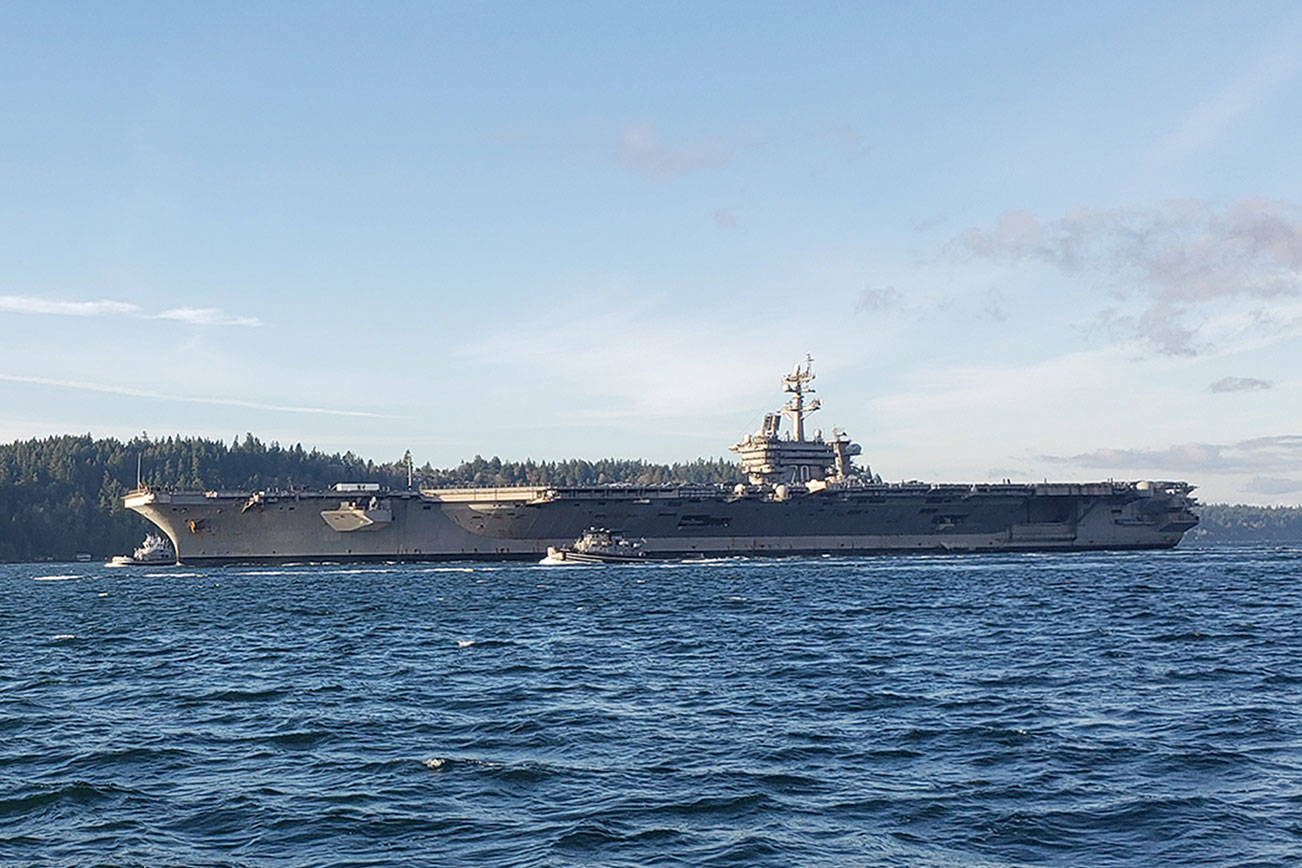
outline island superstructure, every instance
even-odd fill
[[[616,528],[629,538],[641,538],[647,557],[1120,549],[1172,548],[1197,522],[1191,484],[1171,481],[937,484],[917,482],[885,483],[853,461],[863,450],[842,432],[805,434],[806,418],[821,407],[812,387],[812,358],[782,379],[789,398],[780,411],[766,414],[759,430],[732,446],[749,481],[732,487],[694,484],[664,485],[534,486],[392,490],[373,483],[342,482],[324,491],[174,491],[140,487],[126,495],[124,503],[164,531],[181,563],[541,558],[552,547],[564,547],[593,527]],[[782,433],[782,418],[790,419],[790,431]]]

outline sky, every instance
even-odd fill
[[[417,462],[445,466],[479,455],[516,459],[629,457],[664,462],[719,456],[781,404],[780,377],[811,353],[822,407],[809,426],[847,430],[885,480],[1188,479],[1205,501],[1302,504],[1302,8],[1294,3],[577,3],[0,4],[0,441],[64,433],[243,436],[394,461],[410,448]]]

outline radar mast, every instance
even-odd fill
[[[798,362],[792,373],[785,376],[783,382],[783,390],[792,395],[781,412],[792,419],[794,428],[794,439],[799,442],[804,441],[804,416],[819,409],[821,402],[817,397],[806,401],[806,396],[816,391],[809,385],[815,377],[812,371],[812,357],[807,353],[803,369]]]

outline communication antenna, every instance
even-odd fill
[[[783,381],[784,391],[791,393],[792,397],[783,408],[782,413],[792,418],[794,424],[796,441],[804,441],[804,416],[817,410],[821,405],[820,399],[814,398],[806,402],[805,396],[816,391],[809,385],[815,377],[812,371],[812,357],[807,352],[803,370],[798,362],[793,372],[785,377]]]
[[[406,450],[404,458],[407,468],[407,489],[412,491],[413,485],[413,459],[410,450]]]
[[[137,453],[137,486],[136,484],[137,491],[143,487],[142,482],[142,456],[140,452]]]

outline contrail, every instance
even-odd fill
[[[219,397],[174,395],[122,386],[40,377],[34,377],[0,373],[0,381],[38,385],[119,395],[145,399],[225,406],[280,412],[385,419],[400,419],[408,417],[362,411],[303,406],[272,404]]]

